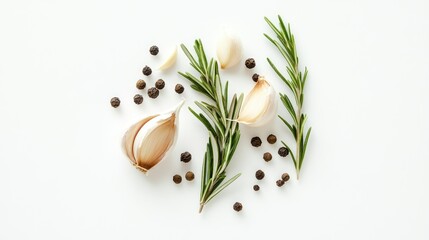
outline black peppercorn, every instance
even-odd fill
[[[290,178],[289,174],[287,173],[283,173],[281,177],[284,182],[287,182]]]
[[[152,71],[151,68],[146,65],[143,69],[142,72],[145,76],[147,76],[151,75]]]
[[[284,181],[280,179],[281,180],[277,180],[276,183],[276,185],[279,187],[283,186],[285,182]]]
[[[251,140],[251,145],[255,147],[257,147],[261,146],[262,142],[260,138],[258,137],[253,137]]]
[[[139,105],[140,104],[143,102],[143,96],[139,94],[136,94],[134,97],[134,102]]]
[[[115,108],[119,107],[120,105],[120,99],[117,97],[113,97],[110,101],[111,106]]]
[[[184,92],[184,88],[181,84],[177,84],[175,87],[175,89],[176,93],[180,94]]]
[[[254,185],[253,188],[254,191],[259,191],[260,189],[259,185]]]
[[[238,212],[242,210],[243,207],[241,203],[237,202],[233,205],[233,209]]]
[[[186,180],[191,181],[193,180],[195,176],[193,172],[189,171],[185,174],[185,176]]]
[[[259,74],[255,73],[254,75],[253,73],[252,80],[255,82],[257,82],[259,78]]]
[[[278,153],[281,157],[285,157],[289,154],[289,150],[285,147],[281,147],[280,149],[279,147]]]
[[[180,162],[181,161],[185,163],[188,163],[190,160],[191,162],[192,156],[189,152],[185,151],[187,152],[182,153],[180,158]]]
[[[148,89],[148,96],[151,98],[157,98],[159,94],[159,90],[157,88],[153,87],[152,87]]]
[[[183,178],[179,175],[177,174],[173,176],[173,182],[177,184],[181,183],[182,179]]]
[[[162,89],[165,87],[165,81],[164,83],[163,79],[160,79],[156,81],[155,86],[156,88],[161,90]]]
[[[254,68],[256,65],[255,60],[252,58],[248,58],[245,62],[245,66],[250,69]]]
[[[261,170],[257,170],[255,174],[256,179],[261,180],[263,179],[265,175],[263,171]]]
[[[157,55],[159,52],[159,48],[155,45],[153,46],[151,46],[149,51],[151,55]]]
[[[275,135],[271,134],[267,137],[267,139],[268,143],[272,144],[276,143],[277,139]]]
[[[271,153],[267,152],[265,154],[264,152],[263,159],[267,162],[268,162],[272,160],[272,156]]]
[[[140,90],[144,89],[146,86],[146,82],[143,80],[141,79],[137,81],[136,84],[136,88]]]

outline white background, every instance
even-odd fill
[[[429,239],[429,234],[429,145],[429,82],[429,5],[427,1],[278,1],[270,0],[249,2],[239,1],[57,1],[1,1],[0,9],[0,239],[249,239],[268,238],[307,239]],[[258,64],[254,70],[246,70],[242,63],[236,68],[222,73],[223,81],[230,80],[231,92],[248,92],[252,87],[251,75],[255,72],[265,75],[277,89],[284,91],[285,87],[269,68],[265,58],[270,57],[279,65],[283,64],[273,47],[261,34],[265,32],[272,34],[262,18],[268,15],[273,21],[278,13],[291,25],[296,38],[301,63],[310,69],[305,106],[313,132],[299,183],[296,178],[290,158],[282,159],[275,152],[280,145],[271,146],[265,141],[258,150],[250,146],[250,138],[257,135],[264,139],[270,132],[289,142],[291,136],[277,118],[272,125],[256,129],[242,127],[242,141],[228,170],[229,176],[241,172],[242,176],[209,204],[202,214],[198,214],[199,176],[207,135],[202,125],[184,108],[180,117],[180,136],[172,155],[146,176],[132,167],[120,149],[121,136],[130,124],[147,115],[170,108],[181,98],[173,90],[176,83],[185,84],[186,106],[195,107],[193,101],[201,99],[175,71],[192,71],[181,51],[176,66],[167,73],[155,73],[146,79],[150,87],[161,76],[166,82],[166,87],[155,101],[145,96],[144,104],[136,106],[131,97],[139,91],[134,86],[145,64],[155,68],[173,45],[183,43],[191,48],[194,38],[202,38],[208,54],[213,56],[215,41],[222,26],[234,29],[241,36],[245,58],[254,57]],[[190,169],[196,173],[196,181],[175,185],[171,179],[175,173],[183,174]],[[258,169],[265,170],[266,178],[260,182],[261,191],[253,192],[254,172]],[[282,189],[274,183],[285,170],[293,177]],[[194,159],[187,165],[178,160],[182,151],[191,151]],[[109,101],[112,96],[121,97],[122,105],[117,109],[110,108]],[[147,49],[156,43],[162,51],[157,57],[150,56]],[[235,201],[243,202],[244,210],[238,214],[231,209]],[[261,159],[265,151],[273,152],[274,159],[267,164]],[[280,104],[279,113],[285,115],[285,110]]]

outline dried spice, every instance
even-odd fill
[[[163,79],[160,79],[156,81],[155,86],[156,88],[160,90],[164,88],[165,87],[165,83]]]
[[[265,173],[261,170],[257,170],[255,174],[256,179],[261,180],[265,177]]]
[[[287,182],[290,178],[289,174],[287,173],[283,173],[281,177],[284,182]]]
[[[259,185],[254,185],[253,188],[254,191],[259,191],[260,189]]]
[[[236,202],[233,206],[233,209],[238,212],[242,210],[243,207],[241,203],[240,202]]]
[[[156,55],[159,53],[159,48],[155,45],[153,46],[151,46],[149,50],[150,54],[155,56]]]
[[[253,73],[252,80],[255,82],[257,82],[259,78],[259,74],[255,73],[254,75]]]
[[[120,105],[120,99],[117,97],[113,97],[110,101],[111,106],[115,108],[119,107]]]
[[[139,79],[136,83],[136,88],[140,90],[142,90],[146,87],[146,83],[143,79]]]
[[[285,182],[286,181],[284,181],[281,179],[280,179],[276,181],[276,185],[279,187],[283,186]]]
[[[183,163],[188,163],[190,160],[191,162],[192,156],[189,152],[186,151],[186,152],[181,153],[180,161],[185,162]]]
[[[268,152],[266,152],[265,154],[264,152],[263,159],[267,162],[268,162],[272,160],[272,154]]]
[[[142,72],[145,76],[148,76],[152,74],[152,69],[146,65],[143,69]]]
[[[159,95],[159,90],[157,88],[153,87],[152,87],[148,89],[148,95],[149,97],[154,99],[158,97]]]
[[[173,176],[173,182],[177,184],[181,183],[182,179],[183,178],[179,175],[177,174]]]
[[[175,92],[179,94],[183,93],[184,91],[184,87],[180,84],[176,84],[175,88]]]
[[[279,147],[278,153],[281,157],[285,157],[289,154],[289,150],[285,147],[281,147],[280,149]]]
[[[185,175],[186,180],[191,181],[193,180],[195,176],[193,172],[192,171],[188,171]]]
[[[246,67],[250,69],[254,68],[256,65],[255,60],[252,58],[248,58],[247,60],[246,58],[245,65]]]
[[[138,104],[138,105],[142,103],[143,101],[143,96],[139,94],[136,94],[134,97],[134,103]]]
[[[253,137],[251,140],[251,145],[255,147],[257,147],[261,146],[262,142],[260,138],[258,137]]]
[[[276,143],[277,139],[275,135],[271,134],[267,137],[267,139],[268,143],[272,144]]]

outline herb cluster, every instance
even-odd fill
[[[291,123],[284,118],[280,116],[279,117],[288,128],[293,135],[296,142],[295,154],[288,145],[282,141],[283,144],[289,151],[293,160],[297,174],[298,179],[305,155],[308,141],[311,133],[311,127],[305,132],[305,126],[307,119],[307,115],[302,112],[304,100],[304,88],[306,83],[308,72],[306,67],[303,74],[299,68],[299,60],[297,54],[294,36],[291,32],[290,25],[286,28],[285,24],[280,16],[278,16],[279,23],[279,27],[276,27],[269,19],[265,17],[265,20],[274,32],[278,40],[276,40],[266,34],[264,34],[267,39],[276,46],[276,47],[286,61],[286,71],[289,77],[290,78],[285,77],[269,58],[267,59],[272,68],[288,87],[292,93],[295,104],[293,104],[290,97],[282,92],[280,95],[280,99],[287,110],[293,122]]]
[[[189,60],[191,65],[198,73],[201,77],[196,77],[192,74],[188,72],[182,73],[178,73],[189,81],[193,89],[209,98],[210,102],[200,101],[196,101],[195,103],[203,113],[198,113],[189,107],[192,113],[198,120],[202,122],[207,129],[209,134],[209,138],[202,168],[200,202],[200,207],[199,211],[201,212],[206,204],[230,184],[238,178],[241,174],[237,174],[227,180],[226,171],[227,167],[231,161],[240,139],[240,133],[239,124],[231,119],[237,119],[243,99],[243,95],[234,95],[229,104],[228,93],[228,82],[223,86],[220,78],[218,63],[212,58],[208,62],[201,40],[196,40],[194,46],[196,57],[192,55],[185,45],[180,45],[183,51]]]

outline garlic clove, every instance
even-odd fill
[[[162,160],[162,159],[173,144],[176,130],[175,121],[176,116],[172,114],[172,116],[164,120],[157,122],[157,126],[149,131],[146,137],[140,142],[136,141],[135,146],[135,153],[137,165],[141,168],[146,171],[150,169]]]
[[[242,56],[242,48],[241,43],[238,37],[232,34],[228,33],[224,31],[218,41],[216,54],[221,67],[223,69],[229,68],[235,65],[241,60]]]
[[[275,91],[272,89],[273,91],[272,96],[274,96],[275,97],[270,97],[270,102],[269,100],[268,106],[269,106],[265,113],[260,117],[258,121],[253,124],[252,126],[255,127],[263,126],[269,123],[274,119],[277,114],[277,105],[278,103]]]
[[[174,50],[172,52],[169,56],[158,69],[161,70],[166,70],[170,68],[176,61],[177,57],[177,51],[178,53],[177,46],[175,46]]]
[[[134,157],[133,151],[134,141],[137,134],[144,125],[149,121],[159,115],[154,115],[143,119],[130,127],[123,137],[122,143],[123,149],[125,153],[133,164],[136,164],[136,160]]]
[[[246,97],[244,101],[237,121],[244,124],[254,127],[258,127],[266,124],[270,122],[274,117],[276,113],[277,109],[277,100],[275,91],[271,84],[262,77],[259,77],[258,81],[250,92]]]
[[[177,123],[178,125],[178,115],[182,106],[183,106],[184,101],[180,101],[182,102],[174,109],[166,113],[152,116],[146,118],[133,125],[126,133],[123,139],[123,148],[126,154],[134,166],[145,173],[161,161],[173,147],[175,143],[178,130]]]

